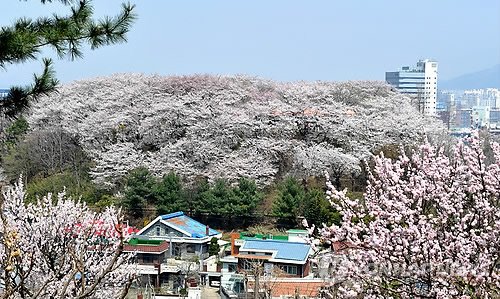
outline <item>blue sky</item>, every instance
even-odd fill
[[[282,81],[309,80],[383,80],[385,71],[394,70],[403,65],[413,64],[420,58],[433,58],[439,61],[440,78],[447,79],[466,73],[481,70],[500,63],[500,0],[471,1],[467,0],[420,0],[416,1],[384,0],[371,1],[365,0],[323,1],[265,0],[239,1],[230,0],[212,1],[180,1],[136,0],[138,19],[128,37],[129,43],[102,48],[94,51],[86,50],[84,58],[78,61],[58,60],[55,67],[61,82],[122,72],[156,73],[165,75],[203,73],[224,74],[247,74]],[[2,0],[0,6],[0,25],[6,26],[19,16],[34,17],[55,12],[65,14],[69,8],[57,3],[41,5],[38,0],[19,1],[15,0]],[[41,62],[19,65],[11,65],[5,70],[0,70],[0,87],[29,83],[33,72],[41,71]],[[94,0],[97,16],[112,15],[118,11],[122,0]]]

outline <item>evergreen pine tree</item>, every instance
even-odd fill
[[[159,214],[165,214],[180,211],[184,211],[187,207],[185,198],[185,194],[180,177],[174,173],[171,172],[163,176],[163,178],[154,186],[154,194],[158,202],[157,205],[157,210]]]
[[[256,209],[258,204],[262,202],[263,197],[262,193],[258,191],[255,181],[245,178],[240,178],[237,187],[233,188],[233,192],[235,199],[237,202],[237,207],[234,216],[247,216],[253,214]]]
[[[314,188],[308,191],[305,195],[303,205],[303,215],[310,225],[314,224],[317,227],[322,227],[323,223],[329,226],[333,224],[331,223],[339,224],[341,219],[339,213],[335,211],[329,202],[326,198],[325,192],[319,189]]]
[[[93,49],[107,45],[125,42],[126,36],[135,17],[133,10],[135,5],[123,4],[121,12],[114,17],[106,17],[97,21],[93,17],[93,8],[89,0],[58,0],[67,6],[74,3],[68,16],[55,15],[34,20],[27,18],[21,18],[15,21],[13,25],[0,28],[0,68],[5,68],[10,65],[22,63],[39,59],[43,49],[52,48],[59,57],[79,58],[83,56],[82,48],[86,43]],[[12,87],[7,95],[0,103],[0,113],[11,118],[15,117],[29,107],[30,103],[41,96],[53,92],[58,83],[52,65],[52,59],[42,58],[44,69],[40,75],[34,75],[34,83],[25,87],[17,86]],[[41,0],[42,4],[53,0]]]
[[[273,215],[278,217],[285,221],[293,224],[301,213],[300,208],[302,205],[304,199],[305,193],[304,189],[300,183],[293,177],[289,177],[282,182],[278,187],[278,196],[275,200],[273,204]]]
[[[236,200],[233,190],[229,185],[226,180],[222,179],[218,179],[211,187],[200,194],[200,203],[202,206],[202,211],[211,215],[230,216],[235,212]]]
[[[155,203],[155,198],[154,189],[156,182],[155,178],[146,168],[140,167],[131,171],[126,178],[125,183],[125,195],[123,200],[123,204],[128,210],[131,216],[138,218],[144,216],[144,209],[147,203]]]

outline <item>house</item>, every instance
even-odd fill
[[[169,243],[167,241],[132,238],[128,243],[124,245],[124,252],[136,254],[135,255],[134,259],[137,264],[137,270],[140,275],[141,285],[145,286],[150,285],[158,288],[163,285],[168,284],[172,291],[183,287],[181,272],[182,268],[168,260]]]
[[[159,216],[137,233],[137,238],[153,240],[166,240],[170,245],[169,255],[186,259],[191,259],[197,257],[201,260],[208,257],[208,245],[213,237],[220,239],[223,234],[189,217],[182,212],[177,212]]]
[[[301,278],[309,275],[309,256],[311,249],[309,244],[295,242],[272,240],[245,240],[243,244],[235,249],[236,254],[235,256],[238,260],[237,271],[254,271],[256,267],[261,267],[264,274],[267,274],[276,276],[297,277]]]
[[[146,226],[135,234],[124,247],[125,252],[135,253],[135,257],[138,272],[141,276],[142,286],[149,285],[162,289],[165,293],[178,294],[180,290],[189,286],[196,286],[199,280],[200,261],[208,257],[208,247],[212,237],[221,238],[221,233],[189,217],[182,212],[178,212],[159,216]]]
[[[222,298],[244,298],[244,293],[253,292],[255,284],[258,284],[259,293],[265,293],[268,298],[282,298],[298,294],[311,299],[316,296],[320,287],[325,285],[324,280],[316,278],[311,271],[311,263],[309,258],[312,253],[311,245],[306,243],[304,237],[306,232],[302,230],[289,230],[286,236],[256,235],[235,233],[231,234],[231,254],[219,259],[222,264],[221,291]]]
[[[230,245],[230,242],[218,239],[217,243],[219,248],[219,252],[217,255],[213,255],[206,259],[202,261],[202,271],[199,273],[201,278],[201,285],[208,285],[214,287],[220,287],[222,273],[221,272],[222,268],[222,264],[220,261],[221,256],[224,256],[227,249]]]
[[[302,239],[297,237],[305,231],[297,230],[289,230],[287,236],[257,235],[252,235],[244,233],[235,233],[231,234],[231,256],[221,260],[223,263],[223,269],[232,270],[232,272],[247,272],[257,267],[261,267],[263,272],[274,276],[289,277],[305,277],[309,275],[309,256],[312,252],[311,246]]]

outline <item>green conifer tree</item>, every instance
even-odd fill
[[[96,21],[93,17],[93,8],[90,0],[55,0],[72,7],[69,15],[65,16],[54,15],[50,17],[44,17],[34,20],[27,18],[21,18],[15,21],[13,25],[0,28],[0,68],[4,69],[13,64],[18,64],[39,59],[43,49],[52,48],[59,57],[79,58],[83,56],[82,47],[87,43],[93,50],[102,46],[124,42],[131,25],[135,18],[133,11],[135,5],[123,4],[120,13],[114,17],[106,17]],[[0,114],[12,118],[17,116],[29,107],[30,103],[40,97],[54,91],[58,83],[52,64],[52,59],[42,58],[44,69],[40,75],[34,75],[34,82],[28,86],[13,86],[6,97],[0,103]],[[41,0],[42,4],[53,0]]]
[[[163,176],[163,178],[154,186],[154,194],[158,201],[157,206],[157,210],[159,214],[165,214],[173,212],[182,211],[186,210],[188,207],[187,205],[185,192],[182,185],[181,178],[173,172],[171,172]]]
[[[150,171],[142,166],[131,171],[126,178],[125,183],[125,193],[123,201],[123,205],[127,208],[131,216],[138,218],[144,216],[144,209],[147,203],[155,203],[155,198],[154,189],[156,182],[156,178],[149,172]]]
[[[237,186],[233,188],[233,192],[235,200],[237,205],[236,210],[233,216],[247,216],[252,215],[255,211],[258,205],[262,202],[263,198],[263,194],[259,191],[256,184],[253,180],[245,178],[240,178]]]
[[[278,187],[278,195],[273,204],[273,215],[278,217],[287,222],[294,223],[301,212],[300,210],[304,199],[305,193],[303,186],[293,177],[289,177],[284,180]]]
[[[340,223],[341,217],[339,213],[335,211],[327,199],[324,191],[319,189],[314,188],[308,191],[305,195],[302,209],[304,218],[308,221],[309,225],[313,224],[317,227],[322,227],[323,224],[330,225],[334,223],[338,225]]]

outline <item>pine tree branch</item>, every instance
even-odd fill
[[[50,18],[41,18],[35,21],[25,18],[18,19],[13,26],[0,28],[0,66],[4,67],[8,64],[25,62],[25,61],[37,59],[40,49],[46,46],[52,46],[60,57],[67,55],[73,60],[82,57],[81,46],[83,40],[91,44],[91,49],[95,49],[101,46],[124,42],[131,25],[137,16],[132,12],[135,6],[130,4],[123,4],[121,13],[113,18],[106,17],[96,23],[92,18],[94,8],[86,1],[80,1],[79,6],[72,8],[72,14],[67,17],[54,16]]]
[[[114,17],[106,17],[98,22],[93,19],[93,8],[89,0],[80,0],[77,6],[71,7],[71,15],[64,17],[56,15],[50,17],[40,18],[34,21],[27,18],[20,18],[11,26],[0,28],[0,68],[4,68],[10,64],[15,64],[38,59],[42,49],[47,46],[51,46],[60,58],[67,56],[72,60],[83,57],[83,53],[81,49],[84,44],[89,44],[92,50],[104,46],[124,42],[132,24],[136,17],[133,11],[135,7],[129,3],[123,4],[120,14]],[[33,85],[26,87],[12,87],[6,97],[0,101],[0,113],[4,113],[8,118],[13,118],[27,109],[30,102],[35,100],[39,97],[55,90],[57,83],[51,60],[44,59],[44,72],[39,76],[35,75]],[[73,3],[73,0],[57,0],[66,5]],[[42,0],[41,3],[52,2],[54,0]]]
[[[44,70],[41,75],[34,75],[34,83],[30,86],[25,87],[15,86],[11,88],[7,96],[0,101],[0,113],[2,113],[9,118],[13,118],[27,109],[31,101],[36,101],[41,96],[46,95],[55,90],[58,82],[55,78],[55,73],[53,68],[51,59],[43,59],[44,66]]]

